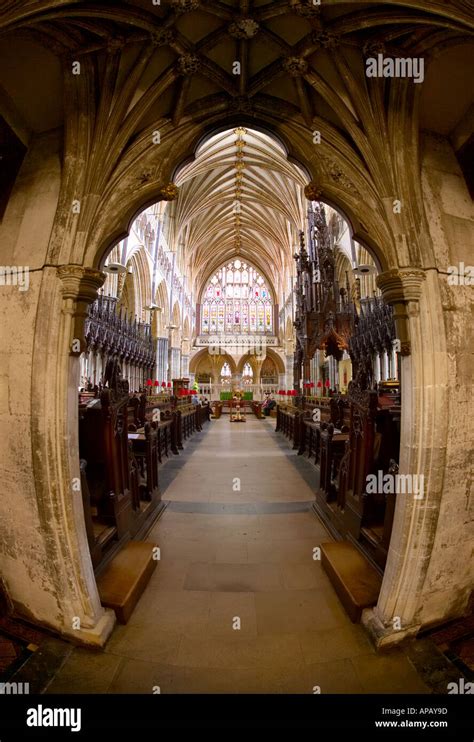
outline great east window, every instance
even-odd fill
[[[236,259],[219,269],[211,278],[204,292],[202,305],[201,322],[201,334],[228,333],[273,333],[273,300],[269,289],[265,280],[255,268],[247,263]]]

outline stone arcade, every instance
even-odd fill
[[[472,447],[472,257],[474,217],[472,65],[474,18],[467,0],[398,0],[354,3],[299,0],[164,0],[160,1],[3,0],[0,10],[0,140],[2,171],[0,202],[0,637],[20,626],[31,646],[40,646],[49,631],[61,638],[65,662],[50,670],[48,691],[175,692],[348,692],[447,691],[448,678],[458,689],[469,653],[460,640],[456,664],[440,678],[428,670],[444,625],[464,626],[472,608],[473,501],[469,480]],[[367,477],[423,484],[423,498],[366,488]],[[229,424],[236,391],[245,425]],[[355,595],[351,569],[366,588]]]

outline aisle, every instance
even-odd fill
[[[103,654],[76,649],[47,692],[98,692],[151,693],[156,685],[165,693],[311,693],[317,685],[322,693],[423,692],[425,688],[405,654],[399,650],[389,656],[376,656],[362,627],[351,624],[318,561],[313,561],[313,549],[330,537],[310,509],[315,468],[288,448],[288,443],[274,432],[274,420],[247,419],[246,423],[233,424],[225,417],[211,422],[200,435],[195,436],[182,456],[171,459],[161,470],[162,498],[170,503],[148,538],[161,546],[161,560],[128,625],[117,627]]]

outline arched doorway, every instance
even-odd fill
[[[171,354],[175,353],[175,355],[180,352],[180,344],[181,340],[178,336],[178,329],[180,322],[180,318],[176,306],[173,311],[171,320],[170,329],[172,334],[170,352]],[[98,263],[99,266],[103,264],[104,254],[100,248],[98,255],[100,259]],[[170,363],[174,363],[176,368],[177,361],[175,357]],[[177,344],[175,347],[173,343]],[[171,355],[172,359],[174,357]],[[97,264],[97,260],[95,264]]]
[[[301,91],[278,106],[258,94],[269,78],[254,81],[255,109],[246,85],[231,96],[214,69],[215,97],[182,116],[184,101],[175,107],[174,122],[159,129],[163,145],[158,166],[153,138],[155,120],[163,121],[161,108],[145,120],[154,103],[167,100],[163,93],[182,73],[196,74],[200,61],[181,54],[167,73],[125,122],[125,111],[134,94],[131,84],[113,99],[124,103],[103,118],[109,129],[88,126],[98,139],[90,150],[87,133],[78,126],[78,138],[68,139],[67,166],[55,226],[44,263],[47,267],[38,290],[37,335],[32,352],[37,373],[32,382],[32,464],[37,472],[33,493],[40,505],[35,517],[49,537],[47,552],[58,566],[56,575],[47,579],[51,594],[60,596],[56,625],[71,634],[69,615],[78,615],[89,631],[80,636],[84,641],[103,640],[104,628],[96,629],[103,619],[90,569],[80,512],[70,499],[70,482],[78,476],[75,416],[68,390],[78,384],[78,364],[72,341],[81,338],[86,305],[93,299],[103,279],[99,270],[111,245],[126,232],[135,213],[156,199],[173,197],[174,189],[168,186],[173,168],[192,152],[197,141],[214,127],[255,124],[274,129],[308,170],[327,199],[344,210],[353,225],[354,235],[377,253],[383,273],[380,281],[385,297],[394,305],[404,354],[402,364],[407,391],[402,416],[403,445],[400,471],[423,473],[435,480],[440,458],[448,461],[448,428],[436,412],[451,398],[446,350],[450,342],[445,327],[434,320],[443,315],[442,288],[432,266],[437,265],[435,246],[431,246],[414,154],[400,146],[411,137],[415,126],[405,112],[416,110],[414,89],[394,83],[401,108],[386,113],[391,126],[374,126],[368,124],[368,139],[363,139],[351,108],[345,104],[349,91],[333,91],[303,60],[286,60],[284,70],[293,91],[293,76],[303,76],[310,92],[327,93],[328,106],[336,113],[346,135],[342,136],[331,120],[315,118],[323,133],[321,149],[315,149],[313,137],[308,136],[315,123]],[[381,623],[389,626],[393,615],[400,615],[411,631],[424,617],[418,598],[423,592],[436,532],[442,486],[431,490],[428,503],[401,503],[395,517],[394,546],[377,612]],[[68,101],[87,101],[87,85],[95,85],[93,62],[85,60],[83,75],[67,80]],[[117,44],[101,52],[118,89],[129,78],[122,72],[118,82]],[[361,48],[366,26],[362,17],[340,30],[341,38],[354,33]],[[360,91],[358,117],[373,109],[367,91]],[[155,44],[169,44],[151,17],[144,26],[156,33]],[[393,199],[411,205],[400,220],[394,219]],[[78,187],[81,182],[81,217],[70,208]],[[324,57],[334,37],[323,37],[315,52]],[[436,440],[429,445],[420,442],[420,432],[436,431]],[[449,10],[450,17],[462,26],[467,22],[461,10]],[[70,105],[68,123],[74,130],[76,113],[85,107]],[[38,600],[40,618],[47,621],[50,606]],[[446,18],[446,8],[435,8],[434,19]],[[399,151],[401,160],[395,175],[392,154]],[[21,18],[11,11],[8,22],[21,25]],[[141,70],[148,62],[147,51],[142,49]],[[444,403],[434,404],[434,390],[440,393]],[[358,80],[349,78],[349,87],[358,90]],[[440,345],[445,363],[436,363]],[[98,13],[101,24],[111,8]],[[119,8],[115,19],[120,28],[123,21]],[[386,28],[386,16],[374,22]],[[113,104],[102,97],[104,109]],[[430,25],[430,16],[419,20]],[[410,176],[397,177],[405,169]],[[35,10],[29,20],[36,24]]]

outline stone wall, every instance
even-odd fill
[[[15,183],[0,229],[0,263],[5,266],[29,266],[29,289],[21,292],[17,286],[0,286],[0,480],[0,570],[9,596],[20,612],[29,617],[55,625],[60,610],[48,558],[48,546],[40,523],[39,508],[36,494],[31,433],[32,413],[31,387],[33,374],[41,374],[41,370],[33,367],[34,332],[42,275],[59,194],[61,173],[60,152],[60,132],[52,132],[32,140]]]
[[[438,282],[442,304],[442,315],[431,320],[445,325],[447,346],[444,353],[441,347],[439,363],[447,363],[447,376],[446,405],[439,405],[440,423],[446,421],[447,427],[445,459],[445,469],[439,468],[441,492],[440,511],[428,570],[423,590],[423,599],[418,611],[418,619],[423,625],[439,622],[464,613],[474,584],[473,550],[474,544],[474,498],[472,492],[473,430],[473,379],[474,357],[473,326],[473,285],[448,285],[448,268],[464,262],[465,267],[474,266],[474,205],[469,195],[461,170],[449,141],[439,136],[425,134],[422,141],[423,189],[431,239],[437,264],[430,272],[430,280]],[[431,439],[435,439],[436,431],[431,431]]]

